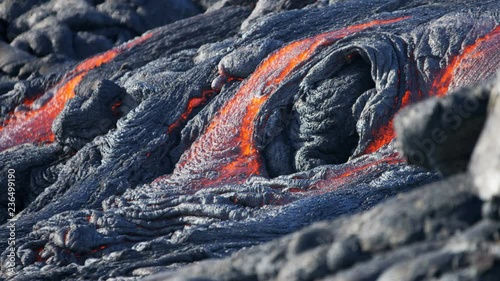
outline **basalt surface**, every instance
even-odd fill
[[[151,0],[147,1],[127,0],[100,1],[86,0],[35,0],[27,1],[7,0],[0,3],[0,33],[2,56],[0,63],[0,70],[11,77],[1,77],[0,81],[6,84],[15,82],[13,77],[26,78],[33,74],[47,74],[53,72],[57,68],[77,61],[107,50],[114,46],[119,45],[141,34],[150,29],[201,13],[200,7],[190,1],[180,0]]]
[[[495,150],[499,141],[491,135],[498,124],[498,96],[500,92],[500,79],[496,84],[492,81],[470,88],[464,88],[443,98],[434,98],[410,107],[396,116],[397,143],[406,158],[423,166],[436,169],[453,176],[399,195],[361,214],[341,217],[332,221],[319,222],[282,238],[248,249],[242,250],[225,259],[212,259],[175,271],[161,273],[144,279],[148,281],[185,280],[323,280],[348,281],[375,280],[379,281],[440,280],[497,280],[500,275],[500,257],[498,250],[500,231],[499,192],[497,179],[498,174],[497,165],[486,165],[498,157]],[[454,146],[461,146],[465,151],[455,156],[456,164],[448,158],[441,158]],[[462,106],[464,110],[461,115],[456,111],[450,114],[451,119],[442,118],[450,109],[459,110]],[[463,135],[475,140],[473,144],[463,141]],[[441,138],[436,138],[435,128],[442,130]],[[476,104],[468,101],[469,106],[465,109],[464,100],[475,100]],[[490,104],[490,114],[486,111],[485,102]],[[463,163],[468,163],[462,171]]]
[[[9,251],[2,252],[2,277],[14,280],[132,280],[206,259],[226,257],[243,248],[275,240],[225,259],[173,273],[177,276],[243,280],[313,280],[347,267],[350,271],[332,280],[373,280],[397,260],[428,254],[444,268],[461,268],[467,276],[482,248],[461,253],[438,252],[457,231],[466,230],[456,243],[475,237],[491,237],[498,227],[496,222],[482,220],[481,201],[469,188],[471,180],[465,174],[418,189],[398,200],[373,207],[386,198],[441,179],[443,175],[463,173],[484,121],[492,85],[475,91],[459,89],[492,80],[499,64],[500,14],[496,1],[317,1],[309,4],[298,1],[198,1],[193,9],[204,13],[159,27],[76,64],[64,56],[61,64],[48,64],[52,70],[26,78],[18,72],[3,72],[0,111],[0,182],[6,191],[9,168],[16,171],[16,275],[8,274]],[[450,141],[470,136],[461,146],[450,148],[449,143],[437,141],[430,150],[426,134],[433,136],[433,120],[454,111],[454,105],[462,103],[468,115],[441,128]],[[442,97],[457,90],[462,91],[412,114],[425,116],[430,122],[392,121],[399,110],[429,97]],[[428,273],[429,258],[385,273],[381,280],[415,280]],[[41,1],[30,9],[56,9],[57,20],[68,12],[57,11],[56,1]],[[276,241],[315,222],[358,212],[364,213],[311,227]],[[2,223],[9,219],[7,192],[0,194]],[[25,13],[10,14],[6,26],[24,23]],[[393,123],[401,124],[403,142],[395,146]],[[496,263],[494,258],[479,259],[488,275]],[[154,22],[139,28],[129,21],[136,29],[134,35],[166,22]],[[0,239],[5,242],[10,235],[8,223],[0,227]],[[11,42],[5,46],[14,57],[23,49]],[[88,3],[102,15],[101,7],[116,2]],[[405,279],[395,278],[406,272],[416,272]],[[477,97],[473,106],[468,100],[468,95]],[[448,151],[462,151],[453,159]],[[171,1],[188,5],[191,1]]]

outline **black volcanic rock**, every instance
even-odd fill
[[[251,15],[243,22],[242,27],[243,30],[246,29],[260,17],[261,17],[274,12],[279,12],[285,10],[298,9],[302,8],[311,3],[316,2],[313,0],[259,0],[253,10]]]
[[[67,106],[58,116],[53,123],[52,128],[59,142],[67,146],[77,150],[97,136],[109,131],[111,128],[116,127],[116,123],[119,117],[129,112],[121,112],[122,109],[134,107],[126,103],[132,103],[131,98],[126,96],[125,90],[108,80],[101,80],[95,82],[91,89],[79,88],[79,91],[89,94],[88,96],[80,95],[69,101]],[[80,118],[85,115],[87,118]]]
[[[2,54],[0,58],[0,69],[5,73],[13,75],[17,75],[22,66],[29,62],[33,61],[36,58],[24,51],[18,49],[7,44],[3,42],[0,42],[0,50]]]
[[[221,59],[218,66],[218,70],[222,75],[227,77],[246,78],[253,73],[262,60],[275,50],[282,46],[283,42],[274,40],[262,39],[247,45],[243,45]]]
[[[473,153],[472,158],[469,164],[469,169],[473,177],[474,183],[482,200],[490,200],[497,204],[498,199],[500,196],[500,187],[498,179],[499,171],[499,144],[497,136],[497,131],[500,114],[500,102],[499,98],[500,92],[500,77],[498,77],[496,83],[493,83],[489,100],[488,111],[488,117]]]
[[[254,8],[258,0],[195,0],[194,2],[200,6],[208,12],[214,11],[225,7],[237,5],[242,6],[251,7],[249,8]]]
[[[471,191],[471,183],[467,175],[459,175],[444,181],[432,184],[390,200],[362,214],[349,217],[343,217],[331,222],[321,222],[278,240],[241,251],[226,259],[206,261],[180,270],[144,279],[147,280],[206,280],[270,280],[417,280],[423,276],[428,277],[461,275],[456,271],[459,267],[468,271],[475,280],[491,280],[491,274],[498,273],[497,262],[500,257],[492,249],[500,230],[500,222],[482,219],[481,214],[482,201]],[[483,264],[479,259],[485,259]]]
[[[472,153],[486,120],[488,102],[494,83],[487,83],[478,87],[462,89],[446,97],[430,99],[402,111],[396,120],[395,126],[398,136],[399,147],[404,154],[408,163],[421,166],[430,169],[436,169],[445,175],[449,175],[464,172],[467,167]]]
[[[47,65],[59,66],[71,61],[80,60],[107,50],[149,30],[156,27],[198,14],[202,11],[189,0],[152,0],[146,1],[124,0],[103,1],[57,0],[48,1],[41,0],[39,1],[5,1],[0,4],[0,20],[6,25],[0,31],[7,44],[22,51],[44,60],[45,68],[38,67],[34,68],[21,60],[16,61],[19,67],[6,69],[2,64],[0,68],[10,76],[20,76],[25,79],[33,72],[49,73]],[[51,56],[58,56],[60,60],[47,60]]]
[[[256,6],[272,5],[272,12],[250,19],[253,1],[198,1],[210,11],[149,30],[163,20],[169,21],[188,16],[160,1],[118,1],[68,2],[47,1],[14,15],[6,24],[5,38],[16,40],[17,49],[7,44],[12,54],[23,48],[34,60],[15,67],[16,77],[3,74],[0,101],[0,183],[5,190],[14,168],[16,211],[8,213],[9,193],[0,195],[1,217],[8,220],[16,212],[16,247],[1,252],[1,278],[16,280],[131,280],[201,262],[183,271],[174,271],[178,278],[198,275],[202,278],[303,280],[333,277],[341,280],[404,279],[421,279],[427,276],[449,278],[461,273],[483,278],[496,274],[495,248],[498,206],[494,200],[484,205],[474,191],[471,175],[462,173],[441,183],[439,174],[406,163],[394,143],[393,119],[398,110],[431,96],[441,96],[458,90],[462,92],[441,102],[446,105],[466,102],[464,88],[492,78],[498,66],[498,8],[493,1],[357,1],[321,1],[302,7],[310,1],[259,1]],[[0,241],[6,241],[11,234],[8,223],[0,226]],[[76,63],[79,58],[111,45],[115,47]],[[16,275],[8,274],[14,257]],[[181,9],[188,1],[171,1]],[[477,253],[487,253],[485,261],[477,258]],[[73,9],[64,9],[63,3],[72,3]],[[201,260],[220,259],[206,264]],[[310,224],[327,220],[316,227]]]
[[[462,173],[417,189],[389,200],[364,213],[351,216],[344,216],[333,221],[320,222],[277,240],[248,249],[241,250],[226,259],[205,261],[176,271],[159,274],[143,279],[148,281],[179,280],[325,280],[346,281],[379,280],[384,281],[403,280],[497,280],[500,275],[500,256],[495,249],[499,239],[500,231],[497,172],[499,167],[484,165],[493,162],[489,155],[496,149],[497,140],[492,135],[497,119],[498,107],[497,98],[492,98],[487,124],[474,152],[474,158],[469,167],[471,172]],[[448,109],[459,106],[467,98],[496,96],[499,83],[492,81],[475,87],[463,89],[443,99],[421,102],[399,115],[398,132],[403,133],[403,147],[406,153],[412,152],[405,145],[409,138],[408,131],[415,134],[415,122],[421,121],[421,112],[427,109],[435,110],[435,104],[448,105]],[[457,143],[456,135],[470,133],[470,138],[479,136],[467,126],[460,126],[455,129],[451,139]],[[443,124],[439,118],[424,123],[428,126],[439,126]],[[474,112],[486,119],[486,110]],[[497,197],[490,202],[483,203],[478,195],[485,199]],[[458,159],[459,163],[470,159],[468,154],[466,159]],[[450,160],[441,166],[447,165],[452,166]]]

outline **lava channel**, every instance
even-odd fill
[[[468,86],[473,84],[493,77],[495,73],[492,69],[496,68],[500,63],[500,54],[495,51],[500,41],[500,26],[498,26],[490,32],[464,48],[461,53],[451,58],[451,62],[438,74],[432,83],[431,88],[428,93],[429,96],[443,96],[452,91],[464,86]],[[393,127],[393,118],[388,123],[383,126],[373,133],[374,139],[365,149],[363,154],[375,152],[383,146],[391,142],[395,137],[395,133]],[[406,91],[401,103],[399,109],[403,108],[410,103],[411,92]]]
[[[313,56],[319,48],[330,45],[338,40],[354,33],[378,26],[392,24],[406,19],[409,17],[401,17],[393,19],[376,20],[321,34],[308,38],[296,41],[274,52],[260,64],[250,78],[244,83],[233,97],[225,103],[203,133],[181,157],[172,175],[155,180],[160,181],[164,179],[170,182],[177,182],[188,179],[194,188],[211,186],[227,182],[238,183],[242,182],[252,175],[258,175],[263,173],[262,160],[253,138],[257,118],[260,110],[265,103],[276,90],[278,86]]]
[[[453,56],[450,63],[438,75],[431,86],[430,95],[441,96],[445,95],[449,92],[457,89],[461,87],[468,86],[478,82],[492,77],[495,73],[492,68],[496,69],[500,63],[500,53],[496,51],[500,43],[500,25],[484,36],[479,38],[472,44],[465,47],[460,54]]]
[[[38,108],[32,107],[36,102],[28,100],[23,103],[29,109],[23,110],[15,111],[8,116],[0,128],[0,152],[17,145],[25,143],[50,143],[54,141],[55,136],[51,129],[52,124],[54,120],[64,107],[67,101],[75,96],[75,88],[89,71],[113,60],[116,56],[129,49],[137,45],[142,43],[152,37],[154,33],[148,33],[136,39],[119,46],[104,53],[97,55],[82,62],[76,66],[73,70],[68,73],[53,87],[47,90],[44,95],[51,95],[51,99]]]
[[[168,127],[167,133],[171,133],[176,129],[180,127],[189,117],[195,109],[204,104],[210,99],[215,92],[214,90],[206,90],[202,92],[202,96],[200,97],[194,97],[189,100],[185,110],[184,111],[178,119]]]

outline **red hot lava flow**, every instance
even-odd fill
[[[450,63],[437,75],[432,84],[429,96],[444,96],[449,92],[462,87],[467,86],[492,77],[495,72],[491,70],[500,64],[500,54],[495,51],[500,42],[500,26],[498,26],[484,36],[479,38],[472,44],[465,47],[460,54],[452,57]],[[374,139],[365,150],[364,154],[372,153],[393,140],[395,136],[393,128],[393,120],[391,119],[388,123],[377,130],[374,134]],[[399,108],[403,108],[410,103],[411,92],[407,91],[403,97]],[[488,55],[487,60],[484,55]]]
[[[307,62],[320,47],[331,45],[337,40],[354,33],[373,27],[395,23],[408,18],[402,17],[388,20],[376,20],[321,34],[294,42],[276,51],[263,61],[252,75],[231,99],[227,101],[202,134],[182,156],[173,173],[169,178],[174,180],[189,177],[196,187],[205,187],[230,181],[234,183],[241,182],[252,175],[262,174],[262,161],[253,139],[256,119],[261,108],[282,82],[288,78],[292,72]],[[215,176],[212,171],[216,171]]]
[[[391,142],[395,137],[395,133],[393,129],[393,118],[388,123],[379,128],[376,132],[373,133],[374,137],[374,140],[370,142],[366,148],[363,152],[363,154],[367,154],[375,152],[383,146]],[[403,96],[401,100],[401,104],[399,105],[399,109],[403,108],[411,103],[411,93],[408,89]]]
[[[404,161],[396,152],[395,154],[379,159],[370,158],[343,166],[330,170],[326,173],[325,178],[318,181],[309,186],[307,190],[299,190],[302,191],[309,191],[311,190],[318,193],[324,193],[340,187],[344,184],[355,181],[354,180],[369,174],[368,172],[376,170],[383,171],[385,170],[380,168],[380,166],[389,165],[395,165],[403,163]],[[373,177],[373,174],[369,175]]]
[[[438,76],[434,81],[431,88],[431,95],[442,96],[455,89],[475,83],[488,78],[495,74],[491,70],[492,66],[496,68],[500,63],[500,54],[496,51],[500,42],[500,26],[496,26],[492,31],[476,40],[473,44],[465,47],[460,54],[453,57],[448,65]],[[485,55],[488,55],[486,59]]]
[[[48,90],[46,94],[53,94],[50,100],[38,108],[32,108],[34,100],[28,100],[23,104],[30,107],[28,110],[16,111],[10,114],[0,128],[0,151],[4,150],[17,145],[25,143],[38,143],[53,142],[55,137],[51,129],[52,124],[54,120],[64,107],[67,101],[75,96],[75,88],[89,71],[110,61],[123,52],[143,42],[152,37],[153,33],[150,33],[111,50],[88,59],[79,64],[52,88]]]
[[[192,98],[189,100],[185,110],[181,115],[174,123],[169,126],[167,132],[170,133],[176,129],[180,127],[180,125],[186,121],[194,110],[201,105],[207,102],[210,97],[214,94],[214,90],[207,90],[202,92],[202,96],[200,97],[196,97]]]

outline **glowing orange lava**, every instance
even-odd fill
[[[353,181],[353,177],[357,177],[365,175],[368,171],[368,168],[373,167],[375,168],[380,165],[394,165],[399,164],[405,161],[396,154],[390,156],[380,159],[373,159],[356,163],[350,163],[349,166],[341,168],[337,171],[330,171],[324,179],[320,180],[312,185],[309,189],[312,190],[318,190],[322,192],[326,192],[340,187],[343,184]]]
[[[320,47],[333,44],[337,40],[349,35],[372,27],[396,23],[408,17],[401,17],[395,19],[377,20],[329,32],[294,42],[274,52],[260,64],[252,75],[241,87],[235,95],[227,102],[213,119],[205,131],[182,156],[170,178],[175,178],[182,175],[198,180],[198,186],[208,186],[214,184],[219,184],[227,181],[240,182],[252,175],[260,174],[262,171],[260,155],[254,143],[253,137],[256,119],[261,108],[282,82],[286,81],[292,72],[300,67],[311,58]],[[211,180],[206,175],[214,171],[218,172]],[[215,168],[213,163],[218,163]]]
[[[168,131],[166,132],[170,133],[174,130],[178,128],[180,125],[186,121],[194,110],[195,109],[201,105],[207,102],[209,98],[213,95],[214,91],[212,90],[207,90],[202,92],[202,96],[200,97],[194,97],[189,100],[186,109],[176,121],[168,127]]]
[[[494,74],[489,67],[485,67],[485,62],[497,68],[500,61],[500,55],[497,51],[491,52],[491,50],[497,50],[500,43],[500,26],[496,26],[491,32],[476,40],[473,44],[466,47],[457,55],[452,58],[450,63],[443,70],[433,82],[430,93],[431,95],[440,96],[446,95],[450,91],[458,88],[462,86],[467,86],[461,83],[464,80],[460,72],[464,72],[467,76],[467,85],[470,85]],[[488,57],[483,57],[488,53]]]
[[[491,66],[496,67],[500,64],[500,53],[491,51],[496,49],[500,43],[500,26],[498,26],[486,35],[476,40],[473,44],[468,46],[458,55],[454,56],[448,66],[442,70],[433,83],[429,95],[442,96],[455,89],[472,84],[491,77],[494,73]],[[379,149],[393,140],[395,136],[393,128],[393,120],[391,119],[388,123],[377,130],[374,134],[374,140],[368,145],[363,154],[371,153]],[[411,103],[411,93],[407,90],[402,99],[400,109]],[[422,94],[419,90],[418,97],[421,98]],[[485,66],[487,62],[490,66]],[[487,59],[484,55],[488,54]]]
[[[103,245],[98,248],[91,250],[91,253],[96,253],[103,250],[107,248],[109,246]]]
[[[33,108],[34,100],[30,99],[24,102],[24,105],[29,107],[28,110],[22,110],[16,111],[9,115],[4,123],[0,128],[0,151],[4,150],[17,145],[25,143],[40,143],[53,142],[55,137],[51,129],[52,124],[54,120],[64,107],[67,101],[75,96],[75,88],[81,82],[83,78],[90,70],[100,66],[112,60],[119,54],[126,50],[143,42],[151,37],[154,33],[150,33],[111,50],[88,59],[79,64],[52,88],[45,93],[52,96],[49,101],[38,108]]]
[[[374,140],[370,142],[363,152],[363,154],[367,154],[372,153],[376,151],[385,145],[391,142],[395,137],[395,133],[393,127],[393,118],[388,123],[379,128],[378,130],[373,133]],[[401,103],[399,109],[401,109],[405,107],[411,103],[411,93],[408,89],[401,99]]]
[[[374,138],[369,144],[363,152],[363,154],[367,154],[372,153],[376,151],[393,140],[395,136],[395,133],[393,127],[393,119],[391,119],[388,123],[379,128],[378,130],[373,133],[374,137]]]
[[[405,107],[411,103],[411,92],[408,90],[407,89],[401,100],[401,108]]]

